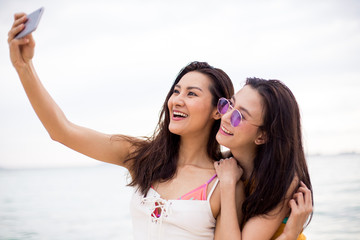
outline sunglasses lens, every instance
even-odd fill
[[[234,110],[232,114],[231,113],[231,117],[230,121],[232,126],[235,127],[239,125],[241,121],[242,118],[240,113],[238,112],[240,111]]]
[[[224,98],[220,98],[218,102],[217,108],[219,113],[221,114],[225,114],[227,111],[229,107],[229,105],[228,101]]]

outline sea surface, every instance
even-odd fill
[[[101,165],[93,167],[84,167],[41,169],[0,170],[0,240],[98,240],[121,240],[132,239],[132,229],[129,206],[132,189],[126,186],[128,179],[126,171],[120,167],[112,165]],[[352,154],[331,156],[311,156],[307,158],[313,185],[315,205],[313,219],[304,232],[308,239],[321,240],[353,240],[360,239],[360,155]]]

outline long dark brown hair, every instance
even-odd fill
[[[167,103],[173,92],[175,86],[185,74],[192,71],[196,71],[206,75],[211,79],[211,84],[209,89],[212,95],[212,106],[216,106],[219,98],[224,96],[230,98],[234,93],[233,85],[228,75],[220,69],[211,66],[205,62],[192,62],[182,69],[177,76],[168,93],[161,110],[158,123],[156,129],[151,137],[145,138],[145,140],[127,139],[132,142],[136,149],[126,160],[130,165],[130,171],[132,174],[132,180],[129,185],[138,187],[142,194],[146,194],[153,183],[157,181],[166,181],[172,178],[176,172],[177,166],[180,140],[180,136],[170,132],[168,128],[170,121],[170,114]],[[220,147],[215,138],[220,125],[220,120],[216,120],[211,129],[207,146],[207,152],[210,158],[218,161],[221,157]]]
[[[256,90],[262,96],[263,110],[263,124],[260,128],[266,135],[267,140],[265,144],[258,146],[257,153],[254,162],[254,169],[245,188],[246,199],[243,204],[242,208],[244,215],[243,224],[254,216],[267,214],[276,207],[280,203],[285,200],[287,192],[294,178],[295,177],[306,184],[312,193],[312,188],[307,165],[303,148],[300,115],[299,107],[294,96],[288,87],[279,80],[267,80],[256,78],[248,78],[245,85],[249,86]]]

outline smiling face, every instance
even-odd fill
[[[212,95],[209,88],[212,83],[208,76],[199,72],[193,71],[184,75],[176,85],[175,84],[174,90],[168,102],[168,107],[170,114],[170,118],[169,131],[172,133],[183,136],[190,135],[194,136],[198,134],[208,134],[215,118],[219,116],[216,112],[216,107],[212,106]]]
[[[265,143],[261,139],[263,136],[258,126],[261,126],[263,121],[263,109],[262,98],[256,90],[249,86],[245,86],[240,90],[232,97],[231,102],[234,108],[235,109],[239,110],[243,118],[239,125],[237,127],[233,127],[230,122],[230,118],[234,110],[232,109],[223,115],[221,119],[221,125],[216,137],[216,138],[220,145],[222,145],[230,149],[230,151],[238,151],[242,149],[251,148],[255,147],[260,144]]]

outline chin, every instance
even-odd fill
[[[228,145],[227,141],[224,141],[223,135],[218,131],[216,135],[216,139],[219,144],[223,146],[228,148],[229,144]]]
[[[168,128],[171,133],[173,134],[180,135],[181,133],[181,129],[179,129],[175,127],[171,126],[171,123]]]
[[[216,139],[220,145],[219,139],[220,137],[219,134],[220,136],[219,130],[216,135]]]
[[[220,145],[223,145],[223,142],[221,137],[221,133],[219,133],[219,130],[216,135],[216,139],[217,141]]]

